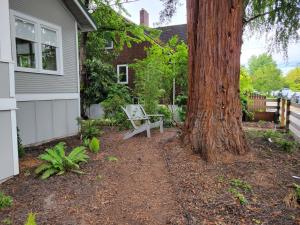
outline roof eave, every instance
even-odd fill
[[[95,23],[87,10],[80,0],[63,0],[63,1],[75,18],[77,20],[79,29],[83,32],[88,32],[97,30],[97,28],[96,23]]]

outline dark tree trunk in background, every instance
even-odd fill
[[[88,33],[86,32],[82,32],[81,35],[79,51],[80,57],[79,55],[80,61],[80,86],[86,87],[88,84],[87,70],[86,69],[85,62],[87,58],[87,47]],[[87,117],[85,112],[84,103],[84,98],[80,90],[80,94],[81,102],[80,100],[81,106],[81,114],[82,118],[86,118]],[[87,9],[89,6],[89,0],[84,0],[84,4]]]
[[[188,109],[185,127],[185,141],[190,144],[195,152],[200,153],[203,158],[208,161],[222,160],[230,154],[239,155],[247,152],[249,148],[242,128],[241,120],[242,116],[239,93],[240,58],[242,39],[242,30],[243,0],[187,0],[188,20],[189,65],[189,78]]]

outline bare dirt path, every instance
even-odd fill
[[[22,163],[22,170],[21,175],[1,185],[0,189],[14,198],[14,208],[6,211],[0,211],[0,224],[3,219],[10,218],[14,224],[23,224],[27,214],[32,211],[37,214],[38,224],[112,224],[120,225],[151,224],[184,224],[181,214],[180,204],[177,203],[175,190],[170,180],[168,171],[161,147],[164,142],[176,135],[176,129],[169,129],[162,136],[158,131],[153,132],[153,137],[149,139],[142,135],[126,140],[122,140],[122,133],[115,131],[106,132],[101,139],[103,152],[97,155],[90,154],[91,161],[82,167],[86,174],[81,176],[70,173],[60,177],[53,177],[45,181],[35,178],[33,172],[34,167],[27,168],[33,157],[38,155],[39,151],[33,151]],[[66,139],[69,146],[75,146],[79,144],[78,138]],[[107,160],[110,155],[116,157],[118,161],[111,161]],[[40,150],[45,149],[44,145]]]

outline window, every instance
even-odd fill
[[[118,65],[117,67],[118,83],[124,84],[128,84],[128,65]]]
[[[16,62],[16,71],[20,71],[37,73],[54,74],[58,75],[62,74],[63,68],[62,57],[61,28],[55,25],[50,24],[42,21],[38,19],[32,18],[12,10],[12,18],[14,26],[12,29],[12,34],[15,38],[15,47],[13,48],[15,52]]]
[[[16,55],[17,65],[18,67],[29,68],[36,68],[36,43],[35,45],[36,39],[36,34],[35,36],[36,29],[34,24],[18,19],[15,20],[16,42]]]
[[[105,45],[105,49],[113,49],[114,47],[114,45],[111,34],[107,32],[105,32],[104,35]]]
[[[114,48],[114,44],[112,40],[106,40],[105,47],[105,49],[113,49]]]

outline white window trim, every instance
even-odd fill
[[[121,84],[128,84],[128,64],[120,64],[122,65],[117,65],[117,73],[118,83]],[[119,77],[120,71],[120,67],[126,67],[126,82],[120,82]]]
[[[15,65],[15,71],[22,72],[26,72],[43,74],[56,75],[63,75],[63,52],[62,45],[62,31],[61,27],[39,19],[27,15],[10,9],[11,19],[11,28],[12,42],[12,46],[13,58],[15,62],[17,61],[16,54],[16,45],[15,41],[16,37],[15,24],[15,19],[18,18],[21,20],[29,21],[27,22],[34,24],[36,31],[35,41],[36,45],[35,47],[35,51],[36,68],[28,68],[18,67],[16,62]],[[56,47],[57,51],[56,53],[57,59],[57,71],[47,70],[42,69],[42,53],[41,28],[43,27],[55,31],[57,34],[57,39],[58,43]]]
[[[110,50],[114,49],[114,42],[112,41],[110,41],[111,45],[109,47],[105,47],[106,50]]]

